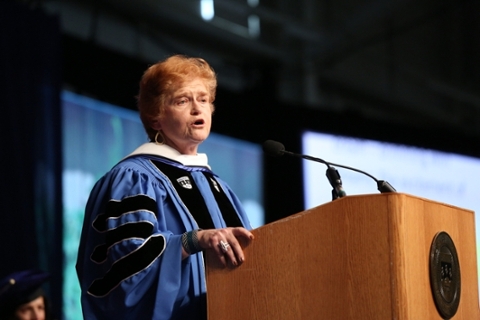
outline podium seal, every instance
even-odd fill
[[[449,319],[453,317],[457,311],[460,299],[461,284],[460,269],[459,262],[455,246],[450,236],[446,232],[442,231],[436,234],[433,240],[430,252],[430,276],[431,288],[434,300],[437,310],[443,319]]]

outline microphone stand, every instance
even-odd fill
[[[388,182],[383,180],[379,180],[370,174],[361,170],[347,166],[339,164],[328,162],[322,159],[306,155],[298,154],[285,150],[281,150],[281,154],[287,154],[292,156],[301,158],[322,163],[327,166],[327,172],[326,174],[329,181],[333,188],[332,193],[332,199],[334,200],[338,198],[347,195],[343,189],[342,182],[337,170],[333,166],[341,167],[343,168],[361,173],[373,179],[377,184],[377,190],[383,193],[396,192],[395,188],[388,183]]]

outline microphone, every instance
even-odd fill
[[[286,151],[284,145],[278,141],[268,140],[263,143],[263,151],[267,154],[277,157],[286,154],[293,156],[302,158],[308,160],[319,162],[325,164],[327,167],[327,177],[331,185],[335,188],[334,184],[338,189],[338,182],[341,185],[340,175],[338,175],[338,179],[340,182],[336,181],[337,177],[334,171],[336,171],[332,166],[340,167],[357,172],[361,173],[373,179],[377,184],[377,189],[382,193],[392,192],[396,192],[395,188],[388,183],[389,182],[383,180],[379,180],[370,174],[358,169],[342,165],[329,162],[319,158],[312,157],[307,155],[297,154],[292,152]]]
[[[333,188],[332,193],[332,200],[334,200],[339,197],[343,197],[346,196],[346,192],[344,191],[340,175],[336,169],[328,164],[327,163],[327,168],[326,175],[330,183]]]

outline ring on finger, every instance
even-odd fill
[[[222,240],[221,240],[219,244],[219,245],[221,249],[224,253],[228,252],[228,248],[229,250],[230,245],[229,243]]]

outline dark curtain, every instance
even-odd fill
[[[61,51],[59,23],[57,18],[49,16],[40,10],[28,7],[23,3],[0,1],[0,129],[2,176],[0,194],[0,244],[0,278],[14,271],[36,268],[51,273],[52,277],[47,284],[47,289],[55,314],[60,315],[61,306],[62,268],[62,209],[61,176],[61,116],[60,101],[61,79]]]

